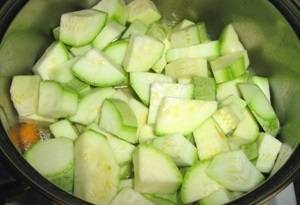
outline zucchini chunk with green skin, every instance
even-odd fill
[[[158,39],[162,41],[164,41],[168,38],[168,34],[167,27],[164,25],[160,23],[155,23],[151,25],[147,31],[147,33],[146,34],[153,37]]]
[[[207,120],[196,129],[193,133],[195,141],[198,151],[198,155],[200,160],[204,160],[209,159],[220,153],[224,152],[229,151],[229,148],[226,139],[226,137],[215,122],[214,122],[211,118]]]
[[[265,132],[269,133],[274,136],[276,136],[280,128],[280,123],[272,106],[263,92],[259,87],[254,84],[248,83],[242,83],[238,84],[239,89],[249,108],[252,113]]]
[[[262,133],[258,140],[258,158],[256,164],[256,168],[262,172],[265,173],[270,173],[275,163],[275,161],[278,155],[281,148],[282,143],[274,137],[266,133]]]
[[[78,105],[78,95],[74,92],[65,90],[57,83],[53,81],[42,81],[40,84],[39,94],[38,113],[42,116],[52,118],[61,118],[70,116],[76,113]]]
[[[154,194],[150,195],[153,196],[157,198],[165,199],[174,203],[176,204],[174,205],[176,205],[177,201],[177,196],[178,194],[176,193],[174,194]]]
[[[179,30],[184,29],[190,26],[195,25],[195,23],[187,19],[185,19],[183,20],[175,26],[173,30],[175,31]]]
[[[229,202],[233,199],[230,192],[223,188],[220,189],[214,192],[208,196],[201,199],[198,204],[201,205],[221,205],[225,204]]]
[[[197,159],[197,150],[192,143],[189,142],[183,135],[177,134],[178,135],[174,135],[154,138],[151,144],[155,147],[171,157],[173,159],[177,166],[192,166]]]
[[[163,40],[164,45],[165,45],[162,56],[161,57],[157,62],[153,65],[152,70],[156,72],[157,73],[162,73],[165,68],[167,64],[166,58],[166,54],[170,47],[170,43],[168,39],[167,38]]]
[[[117,194],[119,182],[119,167],[115,159],[114,159],[112,150],[104,136],[91,131],[87,131],[82,134],[75,142],[75,164],[74,187],[74,195],[82,199],[94,204],[105,205],[109,204],[116,194]]]
[[[142,126],[139,132],[139,143],[141,144],[150,142],[151,140],[156,138],[157,137],[154,133],[153,127],[150,125],[146,124]]]
[[[112,88],[97,88],[91,90],[83,96],[82,97],[79,102],[78,107],[77,113],[70,117],[70,121],[77,123],[83,124],[84,125],[88,125],[95,121],[97,118],[100,112],[101,107],[105,99],[110,98],[115,92],[116,91]]]
[[[128,40],[120,40],[112,43],[107,47],[106,47],[103,52],[109,58],[115,63],[119,65],[121,65],[125,57],[127,48],[128,46]]]
[[[153,65],[160,59],[163,53],[165,45],[160,41],[150,36],[144,35],[135,35],[137,36],[132,36],[129,41],[129,43],[123,63],[124,68],[127,72],[146,71],[150,70]]]
[[[147,35],[151,36],[163,42],[165,46],[164,49],[163,53],[160,59],[153,65],[152,70],[156,72],[156,73],[160,73],[164,70],[166,65],[167,65],[166,56],[166,54],[168,50],[171,46],[171,44],[169,41],[168,37],[168,33],[167,28],[163,25],[159,23],[156,23],[151,25],[147,32]]]
[[[257,158],[258,156],[258,147],[256,142],[248,144],[246,144],[241,146],[241,149],[245,154],[248,158],[249,160],[253,160]]]
[[[154,3],[150,0],[135,0],[130,3],[127,5],[129,15],[128,17],[128,21],[131,22],[136,21],[134,20],[139,20],[144,23],[144,24],[149,25],[157,21],[161,18],[161,16],[159,12]]]
[[[135,146],[125,141],[111,135],[107,134],[105,135],[107,139],[107,140],[113,151],[115,158],[119,165],[123,165],[132,161],[132,154],[135,149]]]
[[[154,195],[146,194],[144,194],[145,197],[156,205],[176,205],[176,202],[171,201],[164,198],[158,197]]]
[[[225,55],[218,58],[210,62],[210,63],[214,77],[217,83],[220,83],[232,80],[243,75],[247,71],[247,67],[245,65],[244,57],[244,53],[242,52],[237,52],[239,53],[229,54]]]
[[[71,46],[82,46],[90,43],[97,35],[102,29],[105,24],[107,15],[104,13],[96,10],[90,9],[83,10],[62,14],[60,22],[60,40],[64,43]]]
[[[253,76],[250,78],[250,82],[251,82],[257,85],[263,92],[269,101],[270,102],[271,102],[270,91],[269,85],[269,81],[268,78],[264,77],[257,76]]]
[[[131,188],[132,190],[133,186],[133,179],[131,178],[129,179],[124,179],[120,180],[119,186],[119,190],[122,190],[127,188]]]
[[[13,103],[15,108],[17,111],[19,116],[22,117],[32,115],[37,113],[39,94],[40,83],[41,81],[40,77],[36,75],[21,75],[19,76],[14,76],[11,84],[10,91],[11,99]]]
[[[259,128],[254,118],[248,110],[247,108],[245,111],[244,109],[244,117],[240,122],[239,124],[233,133],[231,137],[228,138],[228,141],[238,146],[245,145],[243,144],[248,144],[254,142],[257,138],[259,134]]]
[[[74,75],[84,82],[91,85],[102,87],[107,87],[120,84],[125,81],[125,74],[121,67],[116,64],[114,64],[111,60],[104,56],[102,52],[97,49],[93,49],[89,51],[76,62],[72,68]]]
[[[138,192],[135,191],[130,188],[126,188],[122,190],[121,190],[111,203],[110,205],[131,205],[156,205],[153,203]]]
[[[228,24],[223,30],[220,36],[220,51],[222,55],[224,55],[237,52],[244,51],[245,49],[241,43],[239,39],[238,35],[235,30],[232,24]]]
[[[133,111],[126,102],[118,99],[107,99],[103,104],[101,111],[99,123],[99,127],[105,131],[117,136],[122,139],[126,141],[134,144],[138,141],[137,128],[137,120],[135,115]]]
[[[52,29],[52,34],[55,41],[59,41],[60,29],[60,27],[58,26]]]
[[[98,50],[102,50],[106,47],[112,42],[118,39],[121,35],[125,29],[125,26],[124,26],[120,24],[115,21],[111,21],[106,25],[93,41],[93,45],[94,47],[100,49]]]
[[[61,120],[59,121],[54,123],[49,126],[49,128],[51,132],[54,136],[56,138],[64,137],[73,140],[77,139],[78,135],[78,131],[76,129],[70,122],[71,121],[65,120]]]
[[[180,193],[183,203],[191,203],[208,196],[214,192],[221,188],[221,186],[207,175],[207,169],[210,163],[209,161],[204,161],[206,162],[201,162],[188,169],[184,177],[183,182]]]
[[[72,90],[77,93],[77,94],[82,95],[86,93],[91,90],[91,86],[83,82],[76,78],[73,79],[65,84],[64,85],[65,88]]]
[[[74,159],[74,153],[73,142],[71,139],[63,138],[57,138],[53,139],[41,140],[30,148],[30,149],[26,151],[24,156],[27,161],[42,175],[56,185],[62,189],[68,192],[72,192],[73,188]]]
[[[148,26],[146,25],[142,22],[138,20],[134,20],[136,21],[133,21],[127,29],[125,33],[122,35],[122,39],[132,37],[130,36],[137,35],[142,35],[146,34],[147,30],[148,30]]]
[[[198,23],[197,28],[198,26],[198,31],[201,44],[202,43],[209,42],[210,40],[209,33],[208,35],[207,29],[205,23],[201,22],[202,23]]]
[[[103,0],[101,1],[92,8],[98,10],[99,10],[104,12],[108,14],[108,21],[115,20],[119,22],[120,24],[125,25],[128,18],[128,12],[127,7],[124,1],[125,0]]]
[[[129,164],[125,164],[120,167],[120,176],[119,174],[120,179],[129,179],[127,178],[131,177],[132,173],[132,163],[127,163]]]
[[[232,110],[230,106],[225,106],[221,108],[220,108],[214,113],[212,117],[224,133],[226,135],[230,135],[235,129],[238,125],[240,121],[239,116]]]
[[[193,95],[196,100],[216,100],[216,84],[214,79],[213,78],[201,77],[193,77],[194,93]]]
[[[237,84],[239,83],[243,83],[248,81],[248,75],[243,75],[245,76],[242,76],[233,80],[222,83],[217,85],[216,96],[218,101],[221,101],[230,96],[233,95],[237,97],[241,97],[240,96],[239,90]]]
[[[166,65],[165,70],[166,75],[170,76],[174,78],[189,78],[197,76],[200,77],[208,77],[208,69],[207,60],[200,58],[184,58],[173,61]]]
[[[238,97],[233,95],[230,96],[219,102],[219,106],[220,108],[227,107],[241,120],[244,118],[244,110],[246,109],[247,105],[245,101]]]
[[[75,58],[77,57],[73,58],[72,58],[65,62],[54,67],[49,73],[49,80],[53,80],[62,83],[62,84],[67,83],[75,78],[75,77],[72,72],[72,68],[75,63],[76,63],[79,58]]]
[[[207,169],[206,173],[210,177],[229,190],[234,191],[241,191],[245,192],[251,190],[259,184],[264,180],[264,176],[255,168],[245,155],[243,151],[239,150],[238,151],[223,153],[215,157]]]
[[[144,104],[148,105],[150,100],[150,87],[152,83],[157,82],[161,82],[172,83],[173,81],[174,80],[170,77],[166,76],[162,74],[151,73],[147,72],[132,72],[134,73],[130,73],[130,84],[133,89],[138,96],[142,101]]]
[[[19,116],[19,121],[22,122],[38,122],[47,124],[49,123],[53,123],[57,120],[56,119],[44,117],[39,115],[40,114],[34,114],[30,115],[24,116]]]
[[[197,58],[212,59],[219,56],[220,55],[219,50],[219,41],[213,41],[209,42],[203,43],[196,45],[192,46],[183,48],[177,48],[169,49],[166,56],[167,62],[170,62],[178,59],[185,58]]]
[[[88,44],[88,45],[77,47],[71,47],[70,50],[71,54],[73,54],[75,56],[79,56],[83,55],[93,48],[91,44]]]
[[[143,144],[145,145],[139,145],[133,156],[134,171],[135,175],[134,182],[134,189],[142,193],[170,194],[175,193],[179,187],[182,181],[182,177],[180,172],[175,163],[166,155],[152,146]]]
[[[169,135],[179,133],[183,134],[183,135],[191,133],[215,112],[217,108],[217,103],[214,101],[206,101],[183,99],[168,97],[166,97],[162,102],[158,112],[156,124],[155,129],[156,134],[161,135]]]
[[[171,42],[172,48],[179,48],[193,46],[201,43],[200,40],[200,36],[198,31],[198,27],[197,25],[193,25],[183,29],[172,32],[170,36],[170,40]]]
[[[54,69],[61,64],[67,61],[69,57],[68,58],[68,54],[67,50],[64,45],[60,42],[54,42],[49,46],[41,57],[35,64],[33,67],[33,72],[39,75],[40,75],[43,80],[50,80],[52,71]]]
[[[148,118],[148,124],[154,124],[156,120],[159,107],[164,97],[172,97],[188,99],[192,99],[193,95],[193,85],[191,84],[187,85],[189,84],[183,85],[184,84],[166,83],[154,83],[151,85],[150,94],[150,102]]]
[[[121,90],[117,90],[115,94],[111,97],[113,98],[122,100],[128,103],[129,107],[131,108],[135,115],[137,119],[138,127],[138,132],[139,132],[143,125],[147,123],[146,122],[148,117],[148,108],[143,104],[139,101],[134,98],[131,94],[125,93],[128,92],[124,89],[119,89]]]

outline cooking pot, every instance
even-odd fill
[[[300,170],[300,147],[298,146],[300,138],[300,45],[298,37],[300,36],[300,5],[298,1],[278,0],[269,1],[263,0],[153,0],[163,15],[164,20],[173,25],[184,18],[196,21],[205,21],[209,32],[214,39],[218,38],[221,30],[226,24],[233,23],[239,35],[242,42],[249,52],[252,71],[259,75],[268,77],[271,85],[272,101],[282,125],[281,131],[278,137],[284,143],[274,168],[269,178],[257,188],[232,202],[230,204],[263,204],[273,197],[289,184]],[[52,28],[59,24],[60,15],[65,12],[89,7],[95,4],[96,0],[8,0],[2,4],[0,12],[0,36],[1,40],[0,49],[0,117],[1,121],[0,130],[0,154],[7,162],[11,172],[15,173],[16,177],[56,202],[67,204],[84,204],[85,202],[61,190],[46,180],[25,161],[9,139],[8,135],[10,128],[17,122],[17,116],[10,100],[9,89],[11,81],[13,75],[22,74],[30,74],[32,66],[52,40],[51,33]]]

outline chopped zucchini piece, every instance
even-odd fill
[[[101,107],[105,99],[110,98],[115,92],[116,91],[112,88],[99,88],[95,89],[92,89],[81,98],[78,105],[78,109],[76,114],[70,117],[70,121],[81,124],[88,125],[92,123],[96,120],[99,115]]]
[[[101,111],[99,123],[99,127],[105,131],[115,135],[122,139],[126,141],[134,144],[138,141],[137,130],[137,120],[135,115],[133,111],[126,102],[118,99],[109,99],[105,100],[101,109]]]
[[[128,40],[119,40],[114,42],[104,49],[103,53],[115,63],[119,65],[121,65],[125,57],[127,48],[128,46]]]
[[[264,173],[270,173],[275,163],[275,161],[279,153],[281,146],[282,143],[274,137],[269,134],[265,133],[262,133],[258,140],[258,158],[256,164],[257,169]]]
[[[91,131],[87,131],[82,134],[75,142],[75,164],[74,187],[74,195],[82,199],[94,204],[104,205],[109,204],[118,192],[119,178],[119,171],[120,169],[116,161],[113,156],[113,152],[107,141],[104,136]]]
[[[225,55],[218,58],[210,62],[210,63],[214,77],[217,83],[221,83],[235,79],[241,76],[246,73],[247,69],[245,65],[244,56],[244,52],[237,52],[239,53],[229,54]]]
[[[78,136],[78,132],[74,126],[69,122],[71,121],[65,120],[61,120],[59,121],[54,123],[49,126],[50,129],[52,134],[57,138],[62,137],[68,138],[72,140],[76,140]]]
[[[128,4],[128,14],[129,12],[128,21],[131,22],[132,22],[136,20],[140,20],[142,22],[147,25],[149,25],[157,21],[161,18],[161,16],[159,12],[154,3],[150,0],[133,0],[132,2]]]
[[[183,135],[177,134],[178,135],[174,135],[154,138],[151,144],[155,147],[171,157],[175,162],[177,166],[191,166],[196,162],[197,158],[197,150],[192,143],[189,142]]]
[[[135,35],[137,36],[132,36],[129,41],[129,43],[123,64],[124,68],[127,72],[143,71],[147,71],[150,70],[155,63],[160,59],[163,53],[165,45],[160,41],[150,36],[144,35]]]
[[[200,160],[204,160],[209,159],[220,153],[229,151],[229,148],[226,139],[226,137],[215,122],[211,119],[211,118],[207,120],[196,129],[193,133],[196,144],[198,151],[198,155]]]
[[[29,76],[31,75],[25,76],[27,75],[22,75],[18,76],[14,76],[11,84],[10,91],[11,98],[14,105],[17,111],[19,116],[21,117],[33,115],[37,113],[39,94],[40,84],[41,80],[39,76],[35,75]]]
[[[216,84],[214,79],[213,78],[201,77],[193,77],[194,93],[194,98],[197,100],[206,100],[211,101],[216,100]]]
[[[130,188],[126,188],[122,190],[118,193],[118,194],[113,200],[110,204],[111,205],[132,205],[156,205],[153,203],[138,192],[135,191]]]
[[[217,103],[214,101],[206,101],[183,99],[168,97],[166,97],[162,102],[158,112],[156,124],[155,129],[156,134],[160,135],[164,135],[175,134],[180,133],[185,135],[191,133],[215,112],[217,108]]]
[[[126,4],[124,1],[125,0],[101,0],[100,2],[93,7],[93,9],[99,10],[104,12],[108,14],[108,21],[116,20],[118,22],[123,25],[125,25],[127,21],[128,17],[128,12]]]
[[[122,25],[115,21],[111,21],[106,25],[93,41],[93,45],[94,47],[100,49],[98,50],[102,50],[106,47],[112,42],[118,39],[121,35],[125,29],[125,26]]]
[[[175,193],[179,187],[182,181],[182,177],[180,172],[175,163],[166,155],[152,146],[143,144],[138,147],[133,156],[134,171],[135,175],[134,182],[134,189],[142,193],[170,194]]]
[[[269,133],[274,136],[276,136],[280,128],[280,123],[272,106],[263,92],[259,87],[254,84],[248,83],[242,83],[238,84],[239,89],[249,108],[252,113],[265,132]]]
[[[101,52],[97,49],[93,49],[89,51],[76,62],[72,68],[74,75],[87,84],[102,87],[107,87],[119,84],[125,81],[125,74],[121,67],[114,63],[109,59]]]
[[[237,151],[229,152],[218,155],[213,159],[206,172],[208,175],[210,177],[229,190],[234,191],[241,191],[245,192],[252,189],[261,183],[264,179],[264,177],[247,158],[243,151],[239,150]]]
[[[54,42],[48,47],[42,56],[35,64],[33,67],[33,72],[39,75],[40,75],[43,80],[50,80],[51,78],[51,74],[53,70],[54,69],[61,64],[67,61],[69,57],[68,58],[68,54],[67,50],[63,44],[64,43],[58,42]]]
[[[71,46],[83,46],[90,43],[97,35],[102,29],[105,24],[107,15],[103,12],[98,11],[93,9],[87,9],[78,11],[66,13],[61,16],[60,25],[60,40],[64,43]]]
[[[150,102],[148,120],[148,124],[154,124],[156,121],[158,111],[162,101],[164,97],[172,97],[188,99],[192,99],[193,95],[193,85],[189,84],[183,85],[184,84],[166,83],[154,83],[151,85],[150,94]]]
[[[150,101],[150,87],[152,83],[157,82],[164,82],[169,83],[173,82],[173,79],[170,77],[166,76],[162,74],[151,73],[147,72],[132,72],[134,73],[130,73],[130,84],[133,89],[144,104],[148,105]]]
[[[201,162],[188,169],[184,177],[183,182],[180,193],[183,203],[191,203],[208,196],[214,192],[221,188],[221,186],[207,175],[207,169],[210,163],[209,161],[204,161],[206,162]]]
[[[31,166],[32,166],[42,175],[56,185],[62,189],[68,192],[72,192],[73,188],[74,159],[74,153],[73,142],[71,139],[63,138],[56,138],[54,139],[41,140],[34,145],[28,150],[26,151],[24,156]]]
[[[168,62],[183,58],[197,58],[212,59],[217,57],[220,55],[219,50],[219,41],[212,41],[210,42],[203,43],[196,45],[192,46],[183,48],[176,48],[170,49],[168,50],[166,58]]]
[[[258,147],[256,142],[248,144],[246,144],[241,146],[241,149],[245,154],[248,158],[250,160],[255,160],[258,156]]]
[[[71,54],[73,54],[75,56],[79,56],[83,55],[88,52],[88,51],[92,49],[92,45],[90,44],[88,44],[88,45],[76,47],[71,47],[70,50]]]
[[[111,147],[114,154],[115,158],[119,165],[123,165],[129,163],[131,160],[132,162],[132,155],[135,148],[135,146],[125,141],[111,135],[107,134],[105,134],[106,137],[108,142]]]
[[[125,33],[122,36],[123,40],[124,38],[128,38],[134,35],[142,35],[146,34],[147,30],[148,30],[148,26],[146,25],[142,22],[138,20],[134,20],[136,21],[133,21],[127,29]]]
[[[165,71],[166,75],[170,76],[174,78],[189,78],[198,76],[199,77],[208,77],[208,69],[207,60],[200,58],[184,58],[173,61],[166,65]]]
[[[143,125],[145,126],[142,126],[139,132],[139,143],[141,144],[149,142],[153,139],[157,137],[154,133],[153,128],[153,127],[147,124]]]

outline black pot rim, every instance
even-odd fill
[[[2,124],[0,122],[0,151],[7,160],[11,171],[23,179],[38,191],[50,199],[65,204],[90,204],[70,194],[65,192],[58,188],[43,177],[26,162],[13,145],[6,133]],[[254,190],[238,199],[231,202],[228,204],[264,204],[280,192],[292,182],[300,170],[300,147],[298,146],[286,163],[282,166],[278,172],[273,175],[270,179]],[[283,16],[291,25],[300,38],[300,11],[296,4],[291,1],[270,0],[272,2],[284,16]],[[0,40],[1,40],[7,28],[17,14],[28,0],[13,0],[11,1],[7,1],[2,10],[0,10]]]

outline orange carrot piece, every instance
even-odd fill
[[[37,125],[33,123],[22,123],[21,125],[20,123],[19,134],[20,142],[23,148],[25,149],[30,146],[37,142],[40,138],[39,139],[38,129]]]

